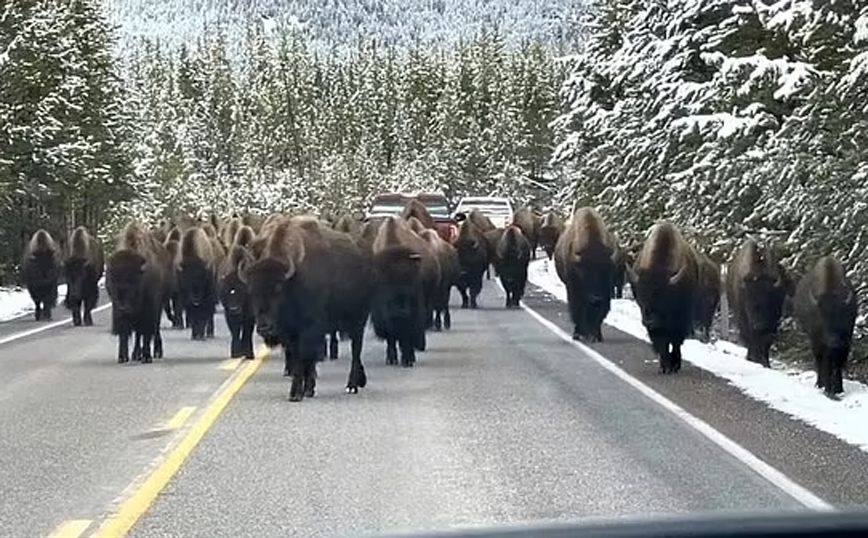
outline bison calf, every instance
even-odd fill
[[[843,392],[842,372],[846,364],[850,351],[854,326],[857,313],[857,301],[854,289],[839,261],[830,255],[820,259],[799,282],[794,299],[794,314],[800,326],[809,338],[814,357],[817,376],[816,385],[824,390],[826,395],[831,397]]]

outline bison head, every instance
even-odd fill
[[[295,275],[296,267],[292,260],[268,257],[259,260],[251,264],[243,263],[239,266],[238,273],[240,278],[246,285],[249,293],[251,306],[256,320],[257,331],[268,346],[273,347],[280,343],[279,321],[281,305],[284,297],[285,284]]]
[[[846,349],[849,345],[852,338],[853,322],[847,314],[847,305],[855,304],[856,299],[854,293],[851,289],[846,292],[846,297],[842,300],[840,295],[833,293],[822,294],[817,297],[812,291],[808,292],[811,303],[819,312],[819,322],[822,326],[822,337],[825,345],[831,349]]]
[[[43,286],[56,285],[59,276],[58,269],[55,259],[55,253],[52,251],[40,251],[32,254],[28,261],[27,272],[27,280],[29,285],[34,286]]]
[[[225,275],[221,281],[220,286],[221,302],[226,313],[233,316],[240,316],[250,310],[249,305],[250,302],[248,290],[237,271],[232,271]]]
[[[786,294],[786,288],[782,279],[779,275],[774,275],[767,272],[756,272],[748,274],[743,280],[744,292],[744,312],[751,330],[758,334],[772,334],[776,332],[783,312],[783,307]]]
[[[111,298],[114,311],[119,314],[130,315],[134,313],[141,302],[143,297],[143,282],[146,269],[146,259],[137,253],[130,251],[121,251],[114,254],[107,264],[106,277],[106,285],[108,293]]]
[[[187,309],[199,309],[211,306],[207,303],[213,300],[212,290],[213,290],[212,280],[213,278],[211,269],[204,260],[196,258],[192,258],[183,261],[180,265],[178,273],[178,283],[179,293],[182,302]]]

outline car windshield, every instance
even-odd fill
[[[394,199],[378,199],[371,208],[370,214],[375,215],[401,215],[405,206],[405,200],[396,198]]]
[[[489,200],[466,200],[461,202],[458,211],[465,212],[469,212],[475,209],[488,216],[512,216],[512,211],[507,201]]]

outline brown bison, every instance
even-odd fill
[[[316,364],[323,354],[323,344],[326,334],[336,330],[351,339],[352,360],[346,392],[355,393],[367,383],[361,359],[363,336],[375,288],[374,277],[370,261],[348,235],[336,231],[317,222],[301,222],[297,219],[281,219],[268,229],[264,228],[266,243],[259,258],[241,265],[238,272],[247,286],[258,332],[269,346],[283,345],[285,349],[285,368],[292,377],[289,400],[295,402],[314,395],[316,383]]]
[[[255,326],[255,319],[247,288],[239,273],[239,268],[252,262],[251,254],[246,247],[240,244],[237,240],[241,234],[237,234],[235,243],[230,248],[228,254],[221,264],[218,273],[218,291],[221,303],[223,307],[225,320],[230,333],[230,354],[232,358],[243,357],[247,359],[254,359],[253,335]]]
[[[415,350],[424,351],[425,332],[428,310],[426,295],[429,282],[439,282],[439,264],[426,242],[413,233],[406,221],[388,216],[380,226],[373,247],[373,261],[378,277],[378,285],[371,316],[376,336],[386,341],[386,364],[398,364],[398,348],[400,348],[402,366],[409,367],[416,363]]]
[[[172,262],[164,246],[158,242],[148,230],[135,221],[127,224],[121,233],[114,251],[106,263],[106,287],[112,302],[112,333],[119,336],[118,363],[129,362],[129,338],[135,331],[135,342],[132,359],[148,363],[163,356],[162,341],[160,331],[160,320],[163,308],[169,297],[169,287]],[[150,348],[153,340],[153,356]]]
[[[461,271],[457,286],[462,300],[461,308],[477,308],[477,298],[482,288],[482,277],[489,264],[488,251],[489,247],[485,237],[471,221],[465,219],[459,223],[457,238],[453,244],[458,254]]]
[[[702,342],[709,342],[711,338],[711,328],[715,314],[720,303],[721,287],[720,266],[703,253],[694,250],[698,266],[698,283],[696,293],[694,297],[694,328]]]
[[[92,311],[99,299],[99,281],[104,272],[104,259],[102,247],[97,239],[91,236],[85,227],[77,227],[69,237],[69,253],[64,262],[64,273],[67,284],[67,291],[65,301],[65,305],[72,313],[73,326],[78,326],[82,325],[93,326]]]
[[[216,238],[209,238],[203,228],[195,227],[184,232],[180,246],[180,256],[177,262],[179,272],[178,277],[178,290],[181,304],[186,314],[191,330],[191,339],[196,340],[203,340],[213,335],[213,320],[215,313],[215,305],[219,299],[216,278],[221,258],[217,251],[218,247]]]
[[[545,214],[541,222],[538,237],[538,241],[546,253],[549,260],[553,259],[555,248],[558,240],[565,228],[563,220],[557,213],[551,211]]]
[[[770,244],[761,249],[753,239],[748,239],[736,253],[728,266],[726,281],[726,290],[727,298],[740,339],[747,349],[747,360],[769,367],[769,355],[771,346],[777,333],[787,295],[792,293],[792,288],[786,271],[777,259]]]
[[[512,224],[519,227],[529,242],[531,247],[531,258],[536,260],[536,250],[538,242],[540,221],[530,208],[525,207],[518,210],[513,214]]]
[[[60,249],[51,236],[45,229],[39,229],[32,236],[25,250],[21,266],[23,281],[35,305],[35,320],[52,320],[52,310],[56,305],[58,297],[58,284],[61,273],[61,256]]]
[[[574,327],[573,340],[602,341],[602,324],[610,309],[612,284],[615,271],[614,257],[616,252],[612,237],[601,217],[593,208],[585,207],[577,209],[569,225],[560,236],[556,245],[554,257],[557,274],[566,287],[568,307]]]
[[[430,213],[424,204],[415,199],[408,200],[402,213],[402,218],[408,220],[412,217],[417,218],[426,229],[436,229],[436,225],[434,220]]]
[[[335,223],[333,227],[337,231],[349,234],[354,237],[358,237],[362,226],[361,222],[349,215],[342,215]]]
[[[503,231],[496,247],[496,270],[506,294],[505,308],[518,307],[525,291],[527,281],[528,267],[530,260],[530,244],[518,226],[510,225]]]
[[[427,242],[436,256],[440,267],[440,278],[437,291],[433,301],[432,308],[434,312],[433,329],[438,332],[442,328],[451,329],[451,314],[449,308],[451,289],[457,282],[461,272],[457,251],[450,243],[441,238],[436,231],[428,229],[421,232],[420,236]]]
[[[697,292],[698,274],[697,261],[693,251],[675,225],[666,220],[654,226],[639,253],[632,269],[628,270],[629,279],[642,314],[642,320],[660,362],[660,372],[665,374],[679,372],[682,362],[681,345],[692,332],[694,298]]]
[[[412,216],[406,219],[409,226],[412,231],[418,235],[422,232],[427,229],[418,218]]]
[[[172,261],[171,270],[168,276],[169,300],[167,304],[167,313],[174,329],[180,329],[189,328],[189,320],[186,326],[185,321],[184,309],[180,299],[179,290],[180,269],[179,265],[180,259],[180,241],[172,239],[167,239],[164,244],[168,255]]]
[[[478,209],[472,209],[467,215],[467,220],[471,221],[483,234],[497,228],[488,217]]]
[[[225,222],[222,227],[218,231],[219,240],[224,250],[228,250],[233,245],[235,236],[239,228],[244,225],[241,218],[235,217]]]
[[[832,397],[843,392],[843,376],[842,372],[846,365],[850,351],[858,305],[854,287],[846,275],[841,263],[833,256],[826,256],[819,259],[798,283],[793,302],[794,314],[800,326],[809,338],[814,357],[817,376],[816,386],[823,389],[826,395]]]

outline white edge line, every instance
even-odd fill
[[[72,317],[67,319],[50,323],[11,335],[0,339],[0,345],[2,345],[39,333],[62,326],[72,322]],[[92,312],[100,312],[111,307],[111,302],[93,309]]]
[[[692,415],[681,407],[631,375],[591,348],[575,340],[555,324],[520,301],[521,308],[557,336],[580,350],[597,363],[626,383],[673,414],[729,454],[746,465],[752,470],[806,507],[819,511],[836,512],[835,507],[798,484],[704,421]]]

